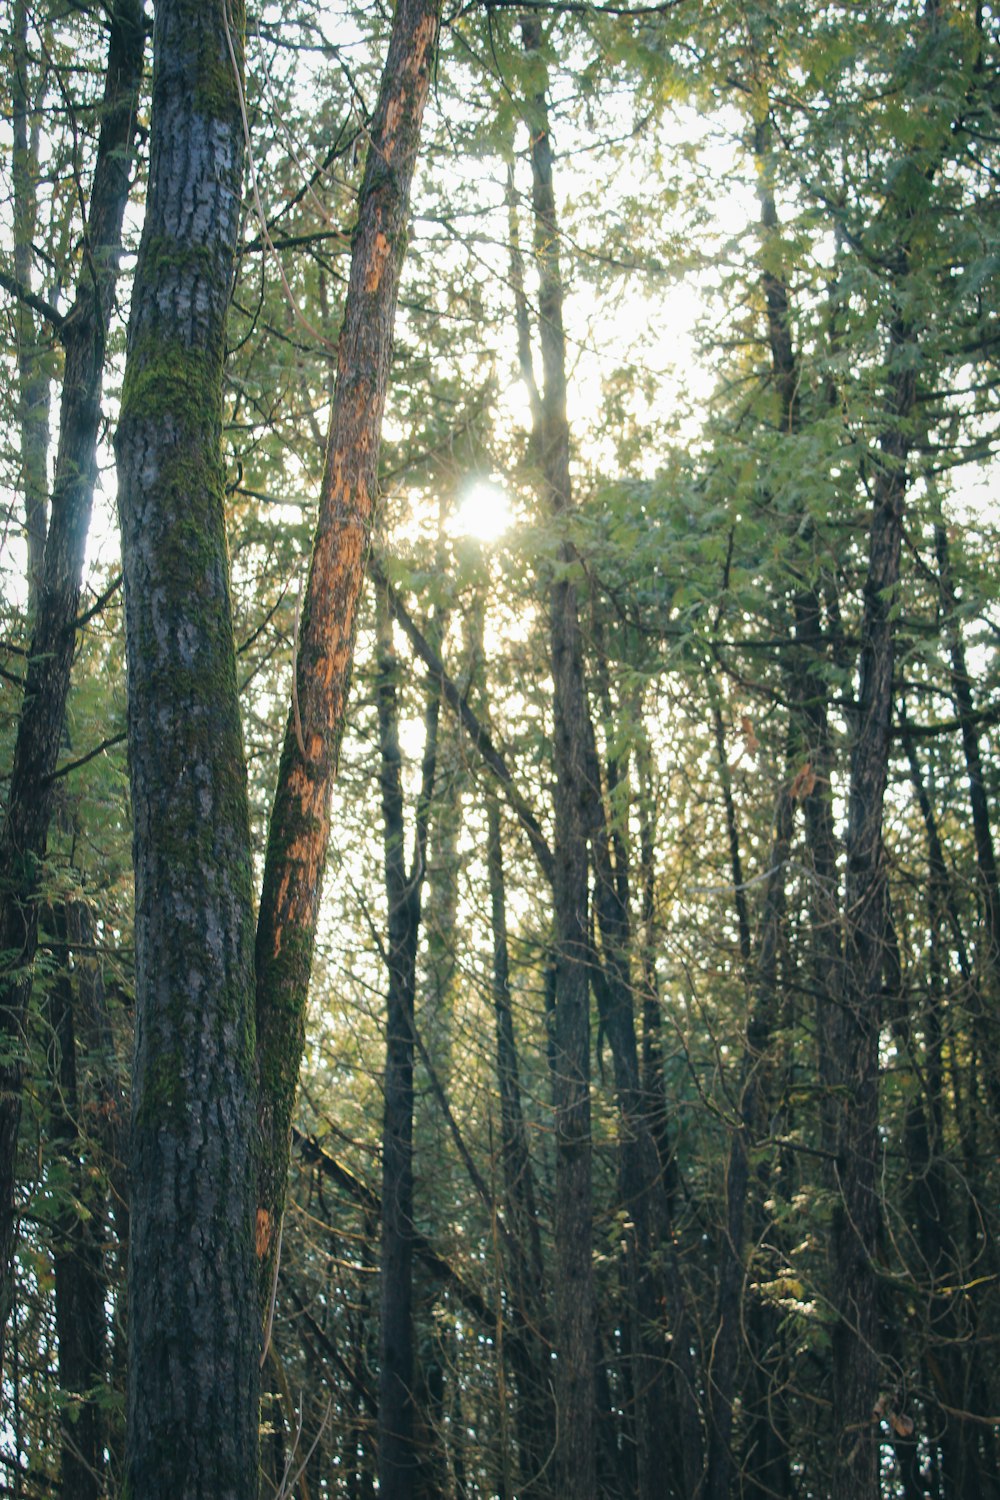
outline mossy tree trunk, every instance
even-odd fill
[[[293,704],[287,724],[269,830],[256,942],[260,1160],[257,1207],[257,1240],[262,1298],[270,1296],[288,1166],[290,1126],[305,1035],[306,1005],[329,830],[329,808],[343,728],[361,591],[376,497],[378,455],[392,349],[394,320],[405,244],[409,197],[437,41],[440,0],[401,0],[397,6],[376,110],[367,133],[370,142],[360,194],[316,534],[301,624]]]
[[[60,326],[65,358],[50,521],[36,594],[31,642],[0,844],[0,1262],[0,1348],[11,1305],[15,1207],[16,1158],[25,1064],[25,1029],[38,930],[38,893],[53,805],[54,773],[59,753],[74,650],[84,553],[92,506],[106,341],[118,270],[122,221],[128,196],[137,96],[142,74],[144,38],[141,0],[118,0],[112,7],[102,120],[90,200],[84,251],[74,306]]]
[[[232,0],[162,0],[156,7],[149,197],[135,280],[117,447],[125,593],[129,746],[136,895],[136,1035],[133,1083],[129,1362],[126,1485],[131,1496],[243,1500],[256,1495],[260,1334],[253,1241],[255,1076],[252,878],[246,772],[239,710],[225,525],[221,429],[225,332],[240,219],[244,158],[241,88],[243,8]]]

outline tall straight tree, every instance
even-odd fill
[[[254,1201],[254,1015],[252,878],[246,774],[237,689],[225,526],[221,428],[225,334],[240,218],[245,146],[241,83],[244,13],[240,0],[164,0],[156,6],[149,198],[135,280],[117,447],[125,593],[129,745],[136,897],[136,1037],[133,1088],[127,1487],[132,1496],[245,1500],[256,1493],[260,1329],[252,1232]]]
[[[584,678],[577,592],[566,570],[549,587],[549,619],[554,721],[554,949],[556,985],[554,1090],[556,1149],[555,1237],[556,1257],[555,1337],[558,1349],[555,1385],[559,1421],[556,1457],[557,1491],[587,1500],[596,1496],[595,1440],[594,1295],[592,1263],[591,1122],[589,1059],[590,944],[588,838],[592,800],[592,737]],[[543,381],[541,397],[539,458],[549,515],[559,527],[572,507],[562,284],[552,171],[553,156],[545,81],[534,91],[528,119],[531,141],[532,193]],[[537,19],[527,15],[521,22],[522,42],[532,65],[541,68],[542,29]],[[568,543],[562,542],[561,559],[567,566],[573,558]]]
[[[18,371],[18,424],[20,431],[20,477],[25,519],[29,620],[36,614],[41,579],[48,506],[47,464],[49,440],[49,385],[44,334],[40,337],[34,313],[25,301],[19,300],[15,312]],[[12,15],[12,71],[11,88],[12,122],[13,257],[16,280],[23,292],[32,292],[33,242],[38,212],[38,102],[31,99],[27,7],[23,0],[14,0]]]
[[[74,649],[84,556],[94,491],[105,349],[118,271],[122,224],[128,191],[137,97],[142,74],[144,39],[141,0],[117,0],[112,7],[102,118],[75,302],[67,318],[48,310],[66,351],[48,535],[37,487],[44,473],[44,457],[25,465],[29,512],[32,636],[0,843],[0,1275],[0,1351],[11,1303],[16,1161],[25,1063],[26,1021],[38,935],[38,892],[53,806],[55,770],[61,743]]]
[[[426,870],[430,813],[436,775],[440,693],[432,682],[428,686],[420,792],[416,804],[413,853],[409,869],[406,863],[404,801],[396,680],[397,666],[392,647],[392,623],[381,589],[378,600],[379,673],[376,687],[381,758],[380,778],[384,827],[384,866],[388,914],[386,1059],[384,1079],[385,1103],[382,1150],[383,1184],[382,1190],[378,1416],[379,1489],[388,1500],[410,1500],[417,1491],[419,1468],[414,1439],[413,1285],[412,1276],[414,1195],[413,1191],[414,1027],[417,951],[421,928],[421,901]]]

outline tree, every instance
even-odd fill
[[[105,352],[118,268],[144,47],[141,7],[133,0],[124,0],[112,8],[102,117],[84,247],[73,308],[66,317],[47,310],[66,351],[49,531],[41,525],[37,454],[25,453],[28,487],[28,530],[33,538],[29,567],[36,599],[10,781],[0,839],[0,1033],[4,1050],[0,1064],[0,1338],[10,1312],[15,1214],[16,1155],[25,1067],[26,1022],[37,939],[40,872],[45,855],[76,633],[84,552],[92,505]],[[37,385],[21,392],[25,402],[38,399]],[[30,428],[24,433],[27,448],[34,443]],[[31,289],[18,285],[18,298]]]
[[[252,1234],[254,1175],[253,923],[248,810],[229,591],[220,442],[225,327],[240,220],[244,159],[241,8],[167,0],[156,12],[149,196],[132,298],[127,364],[117,436],[129,685],[129,753],[136,883],[136,1046],[133,1085],[129,1380],[127,1486],[136,1494],[246,1496],[256,1488],[259,1326]]]
[[[264,1296],[270,1295],[288,1166],[288,1141],[304,1037],[310,973],[329,833],[329,804],[343,732],[360,597],[375,505],[378,456],[412,178],[436,45],[439,7],[435,0],[409,0],[396,10],[362,182],[320,501],[319,517],[303,611],[292,696],[268,835],[256,949],[260,1156],[257,1231]]]

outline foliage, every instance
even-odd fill
[[[893,382],[911,369],[918,395],[905,427],[906,512],[883,852],[889,889],[879,1031],[879,1433],[882,1494],[943,1500],[997,1491],[997,1131],[1000,1126],[1000,956],[986,847],[969,788],[978,783],[996,841],[1000,529],[991,492],[997,436],[997,21],[986,5],[763,0],[750,6],[543,7],[544,57],[524,56],[512,7],[460,6],[447,19],[416,186],[383,448],[377,559],[506,764],[552,846],[552,684],[546,597],[554,579],[576,586],[604,809],[628,883],[628,976],[671,1221],[653,1257],[663,1349],[686,1309],[697,1405],[711,1436],[720,1273],[730,1246],[740,1267],[731,1494],[829,1495],[835,1290],[829,1246],[839,1198],[822,1050],[833,910],[842,954],[852,916],[840,906],[872,500],[896,418]],[[296,1],[249,18],[248,117],[253,160],[229,333],[225,461],[241,697],[257,861],[263,854],[319,483],[357,188],[388,24],[383,9]],[[108,1493],[120,1470],[126,1212],[119,1128],[128,1098],[132,957],[121,622],[110,530],[88,581],[96,611],[79,631],[61,789],[41,890],[47,916],[32,1001],[30,1097],[21,1151],[19,1282],[0,1438],[5,1484],[29,1498],[59,1483],[61,1421],[54,1256],[66,1212],[102,1223],[108,1358],[94,1398],[108,1410]],[[525,1319],[504,1168],[487,827],[497,779],[454,716],[443,715],[416,995],[416,1319],[419,1494],[517,1495],[526,1440],[518,1338],[552,1347],[550,1287],[535,1328]],[[378,1234],[386,977],[373,603],[363,615],[333,819],[262,1427],[265,1476],[305,1495],[374,1495]],[[79,192],[92,152],[97,8],[31,7],[30,62],[39,136],[33,284],[60,311],[80,254]],[[595,992],[591,1015],[599,1466],[603,1494],[639,1495],[629,1229],[620,1180],[622,1130],[610,1042]],[[544,1269],[554,1266],[551,1035],[552,893],[510,801],[501,819],[511,1010]],[[574,512],[556,523],[544,511],[522,327],[538,338],[529,148],[542,60],[549,80],[566,303]],[[9,768],[28,630],[22,560],[15,299],[5,290],[0,343],[4,527],[0,768]],[[106,1052],[78,1028],[76,1134],[69,1153],[57,1132],[61,1085],[51,997],[95,956],[105,977]],[[398,695],[408,838],[412,841],[432,677],[397,622]],[[500,484],[512,518],[496,543],[459,535],[455,518],[473,480]],[[794,803],[770,993],[761,998],[778,801]],[[747,1139],[749,1168],[743,1239],[732,1247],[727,1179],[734,1142]],[[93,945],[59,939],[59,911],[73,899],[93,911]],[[821,889],[815,817],[823,802],[833,827],[832,890]],[[785,389],[775,353],[779,293],[795,380]],[[803,637],[803,599],[815,610],[816,636]],[[49,379],[60,378],[59,344],[48,341]],[[749,1074],[762,1102],[744,1121]]]

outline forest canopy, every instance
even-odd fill
[[[996,851],[1000,762],[1000,379],[1000,16],[979,0],[586,3],[576,0],[281,0],[10,0],[2,25],[0,173],[0,1496],[450,1500],[1000,1500],[1000,903]]]

